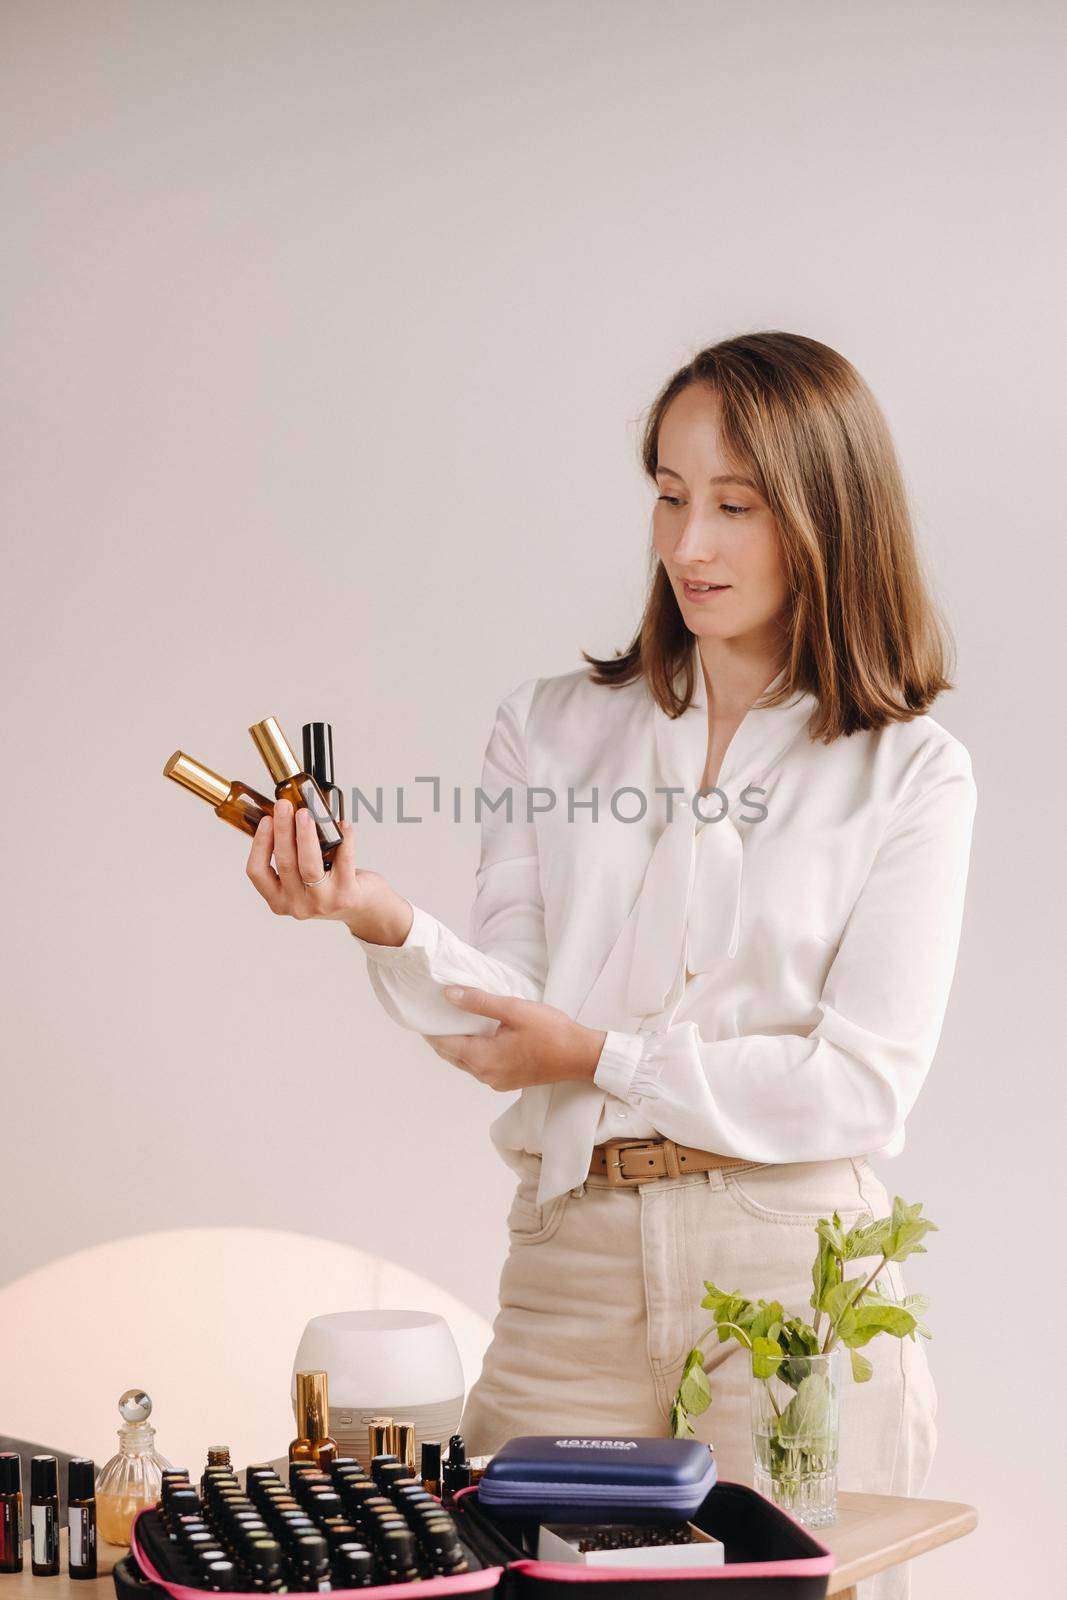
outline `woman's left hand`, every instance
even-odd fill
[[[437,1053],[495,1090],[507,1091],[572,1079],[591,1081],[605,1040],[606,1032],[585,1027],[551,1005],[514,997],[500,996],[477,989],[448,985],[442,992],[458,1009],[499,1020],[500,1026],[492,1035],[466,1034],[426,1036]]]

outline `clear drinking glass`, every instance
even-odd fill
[[[839,1374],[841,1353],[840,1346],[825,1354],[784,1358],[772,1378],[750,1376],[752,1429],[755,1464],[755,1489],[807,1527],[816,1528],[835,1523],[837,1511],[837,1474],[839,1431]]]

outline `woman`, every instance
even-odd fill
[[[868,1157],[896,1153],[940,1035],[960,933],[976,794],[968,752],[926,709],[947,687],[944,634],[923,583],[897,459],[881,413],[863,380],[841,355],[809,338],[769,331],[706,348],[665,384],[646,422],[642,461],[659,494],[653,512],[653,574],[643,619],[626,654],[516,687],[500,704],[485,756],[481,862],[468,942],[357,863],[351,825],[327,877],[309,818],[280,803],[253,841],[248,875],[276,912],[344,921],[365,950],[373,988],[397,1023],[425,1034],[440,1055],[498,1091],[522,1091],[492,1126],[493,1141],[519,1175],[493,1340],[460,1424],[472,1452],[489,1452],[518,1432],[663,1434],[685,1355],[709,1319],[699,1306],[704,1279],[805,1312],[818,1217],[886,1214],[891,1202]],[[935,1445],[935,1396],[920,1342],[883,1338],[872,1349],[875,1378],[843,1389],[841,1483],[850,1490],[918,1494]],[[721,1477],[752,1482],[746,1368],[732,1344],[714,1349],[713,1405],[698,1425],[714,1444]],[[905,1594],[906,1568],[871,1592]],[[899,1268],[889,1268],[890,1292],[905,1292]]]

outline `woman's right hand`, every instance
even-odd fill
[[[304,807],[295,814],[289,800],[277,800],[273,815],[260,820],[246,866],[246,875],[276,915],[288,915],[298,920],[323,919],[345,922],[354,935],[376,944],[401,945],[412,925],[413,907],[378,873],[355,866],[355,831],[351,822],[340,822],[343,840],[334,853],[330,873],[325,871],[314,820]]]

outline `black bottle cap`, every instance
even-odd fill
[[[233,1562],[224,1558],[220,1560],[207,1561],[203,1564],[202,1569],[209,1585],[212,1589],[224,1591],[231,1591],[237,1588],[237,1570]]]
[[[378,1468],[378,1481],[383,1490],[392,1485],[395,1481],[408,1479],[410,1475],[406,1464],[398,1462],[383,1462]]]
[[[19,1492],[21,1488],[21,1458],[17,1452],[1,1452],[0,1457],[0,1494],[11,1494]]]
[[[69,1501],[89,1499],[95,1497],[95,1464],[91,1458],[73,1458],[68,1465],[68,1473],[67,1496]]]
[[[268,1564],[281,1561],[282,1553],[280,1543],[269,1535],[265,1535],[251,1541],[248,1548],[248,1559],[255,1564]]]
[[[303,725],[302,732],[304,769],[314,777],[321,788],[328,788],[334,784],[334,768],[331,724],[324,722],[312,722]]]
[[[442,1447],[440,1441],[424,1440],[421,1446],[421,1479],[439,1480],[440,1474]]]
[[[373,1571],[374,1562],[371,1552],[365,1547],[354,1543],[350,1543],[339,1548],[335,1553],[338,1577],[342,1587],[357,1587],[364,1586],[370,1578]]]
[[[461,1434],[457,1433],[450,1437],[448,1449],[448,1460],[453,1463],[465,1462],[467,1458],[465,1443]]]
[[[428,1509],[436,1506],[440,1503],[435,1496],[425,1490],[419,1485],[412,1487],[405,1485],[395,1485],[394,1490],[394,1498],[397,1504],[414,1507],[422,1506]]]
[[[326,1539],[319,1532],[302,1536],[296,1543],[294,1554],[302,1565],[306,1563],[317,1569],[328,1565],[328,1548]]]
[[[36,1455],[31,1458],[31,1499],[43,1499],[58,1495],[58,1467],[57,1458],[53,1455]]]
[[[399,1571],[409,1570],[415,1566],[416,1551],[414,1534],[406,1527],[387,1530],[383,1535],[381,1542],[382,1557],[387,1566]]]

